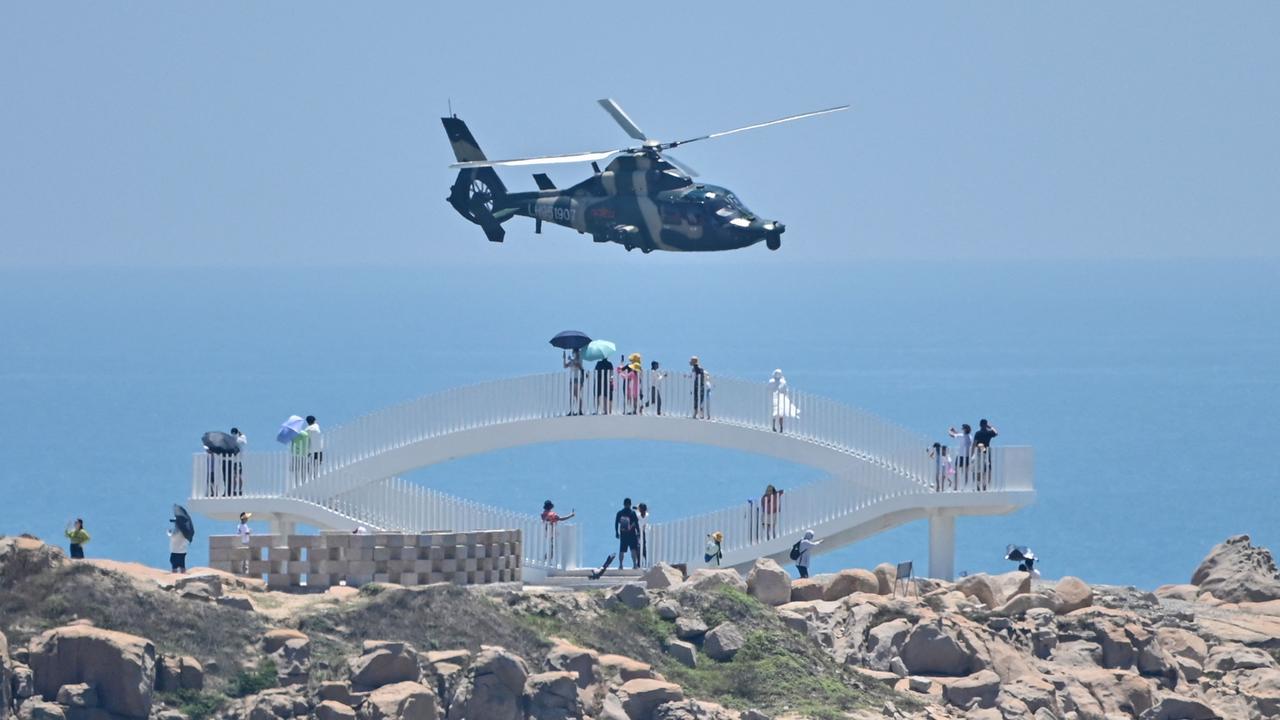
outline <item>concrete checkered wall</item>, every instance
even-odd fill
[[[351,587],[373,582],[415,585],[443,582],[467,585],[521,580],[522,537],[519,529],[464,532],[438,532],[411,534],[382,533],[359,535],[348,533],[324,533],[317,535],[252,535],[247,545],[236,535],[209,536],[210,566],[215,569],[266,580],[269,589],[324,588],[344,582]]]

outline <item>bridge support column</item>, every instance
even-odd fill
[[[278,535],[287,535],[296,533],[296,522],[286,519],[285,515],[278,513],[272,513],[269,526],[271,534]]]
[[[955,516],[946,514],[934,514],[929,519],[929,576],[933,578],[950,581],[954,579],[955,543]]]

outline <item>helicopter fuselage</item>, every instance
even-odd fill
[[[763,242],[777,250],[784,225],[755,216],[728,188],[694,182],[661,158],[639,153],[615,158],[604,171],[568,188],[511,193],[494,200],[492,214],[500,222],[514,215],[534,218],[539,233],[543,222],[559,225],[591,235],[596,242],[613,242],[631,249],[693,252],[734,250]]]

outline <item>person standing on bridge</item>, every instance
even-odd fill
[[[969,478],[969,463],[973,450],[973,442],[971,426],[966,423],[961,425],[961,430],[957,431],[953,425],[948,432],[956,446],[952,456],[956,467],[957,479],[957,485],[963,479],[964,485],[967,489]]]
[[[639,519],[636,513],[632,508],[632,502],[630,498],[624,498],[622,509],[618,511],[615,517],[615,536],[620,542],[618,561],[618,570],[623,569],[624,556],[630,553],[632,560],[632,569],[639,569]]]
[[[978,479],[976,490],[986,490],[990,487],[992,469],[990,451],[992,441],[1000,433],[985,419],[980,419],[979,428],[972,438],[977,465],[977,475]]]
[[[645,407],[650,406],[655,407],[655,411],[658,416],[662,416],[662,381],[666,378],[666,373],[660,369],[658,361],[652,361],[648,377],[648,400]]]
[[[603,357],[595,364],[595,382],[596,414],[611,414],[612,401],[614,392],[613,366],[607,357]]]
[[[583,414],[583,400],[582,396],[584,380],[584,369],[580,349],[575,349],[563,356],[563,365],[569,374],[570,406],[569,412],[570,416]]]
[[[309,474],[313,477],[318,474],[320,465],[323,459],[324,443],[324,438],[315,416],[310,415],[306,417],[307,426],[305,432],[308,438],[308,447],[310,466]]]
[[[772,398],[772,431],[779,433],[784,432],[784,419],[788,417],[795,418],[798,413],[790,397],[785,377],[780,369],[776,368],[768,382]]]
[[[689,361],[691,369],[693,384],[693,417],[697,419],[705,417],[706,389],[706,374],[697,356],[692,356]]]
[[[803,538],[797,542],[794,548],[796,565],[800,578],[808,578],[812,550],[819,545],[823,541],[815,540],[815,531],[811,529],[805,532]]]
[[[231,486],[228,495],[243,495],[243,461],[238,457],[247,451],[247,437],[236,427],[231,427],[230,434],[235,438],[237,451],[236,453],[237,458],[233,462],[232,476],[229,482]]]

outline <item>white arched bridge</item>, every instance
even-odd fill
[[[789,391],[789,403],[779,403],[765,384],[716,377],[713,387],[696,386],[692,375],[670,374],[658,380],[662,415],[653,403],[630,406],[621,387],[608,408],[597,394],[590,372],[578,398],[570,376],[562,372],[498,380],[449,390],[378,411],[326,431],[322,456],[296,456],[286,451],[219,456],[197,453],[194,458],[190,508],[215,519],[234,520],[243,510],[271,518],[276,531],[289,533],[296,522],[337,531],[363,526],[373,531],[521,529],[526,568],[553,571],[582,567],[582,528],[572,522],[549,527],[535,514],[518,513],[446,495],[400,478],[410,471],[454,459],[517,446],[579,440],[628,439],[700,444],[770,456],[824,470],[828,478],[787,490],[776,502],[744,504],[648,527],[648,560],[701,566],[708,533],[723,531],[723,566],[744,566],[765,555],[784,562],[792,544],[808,528],[825,540],[818,550],[825,552],[910,521],[928,519],[930,540],[929,574],[946,579],[954,574],[955,517],[1009,513],[1034,501],[1032,448],[1000,446],[979,453],[954,476],[940,472],[929,439],[855,408],[810,393]],[[780,405],[789,416],[782,432],[774,432],[774,413]],[[694,417],[695,399],[701,407],[700,417]]]

